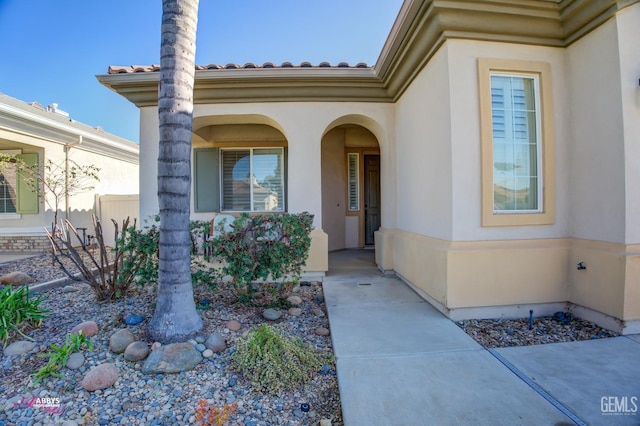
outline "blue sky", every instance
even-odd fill
[[[139,110],[125,99],[98,83],[94,75],[106,73],[109,65],[146,65],[159,63],[161,0],[0,0],[0,92],[26,102],[36,101],[45,106],[55,102],[74,119],[92,126],[102,126],[105,131],[138,142]],[[328,60],[333,66],[344,60],[353,65],[359,62],[375,63],[403,0],[200,0],[196,63],[200,65],[254,62],[260,65],[267,61],[277,64],[287,61],[297,64],[307,60],[315,65]]]

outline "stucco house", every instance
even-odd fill
[[[108,207],[100,203],[117,201],[118,207],[109,211],[108,217],[117,216],[119,207],[135,205],[135,218],[138,212],[137,196],[139,185],[139,146],[135,143],[73,120],[55,104],[44,107],[37,103],[27,103],[0,93],[0,153],[19,157],[29,164],[39,164],[43,167],[49,159],[55,167],[54,173],[63,176],[75,163],[79,165],[92,165],[99,168],[98,180],[93,183],[94,189],[59,201],[58,220],[68,218],[78,228],[87,228],[84,235],[93,234],[92,214]],[[0,254],[41,253],[51,248],[43,228],[50,228],[54,219],[53,202],[48,203],[31,190],[15,173],[5,171],[4,175],[0,174]],[[111,221],[105,221],[106,229],[112,229]],[[108,240],[112,240],[110,232],[104,231]],[[96,197],[109,194],[107,198]]]
[[[640,3],[636,0],[457,0],[405,0],[376,64],[280,64],[210,65],[197,67],[194,92],[192,217],[208,219],[220,212],[236,212],[234,186],[237,179],[265,181],[278,196],[277,203],[244,202],[242,211],[309,211],[315,215],[312,250],[306,269],[320,274],[328,270],[328,251],[372,246],[379,269],[397,274],[451,319],[527,316],[530,308],[537,316],[570,307],[574,314],[625,333],[640,332],[640,52]],[[141,218],[158,212],[156,192],[158,66],[130,67],[113,66],[97,80],[140,107]]]

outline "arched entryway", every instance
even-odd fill
[[[381,226],[380,151],[378,140],[372,132],[359,124],[342,124],[327,131],[323,137],[321,148],[322,182],[322,227],[328,236],[328,247],[330,251],[352,248],[374,247],[374,233]]]

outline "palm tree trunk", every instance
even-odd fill
[[[193,91],[195,68],[195,45],[197,21],[198,0],[163,0],[159,100],[158,104],[160,131],[158,170],[158,191],[160,215],[159,269],[157,301],[155,313],[148,327],[149,336],[154,340],[164,343],[184,341],[202,330],[202,321],[197,312],[194,300],[190,269],[190,254],[191,246],[189,225],[190,217],[191,146],[193,105]]]

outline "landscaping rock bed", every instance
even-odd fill
[[[577,318],[573,318],[563,313],[552,316],[533,318],[532,330],[529,330],[529,319],[488,319],[459,321],[455,323],[477,342],[485,348],[497,348],[519,346],[526,346],[543,344],[587,340],[618,336],[619,333],[604,329],[590,322]]]
[[[124,353],[115,353],[110,347],[110,340],[120,329],[129,329],[137,341],[152,345],[146,335],[146,326],[154,312],[155,288],[137,288],[123,300],[115,302],[97,302],[91,289],[87,284],[76,283],[44,292],[46,299],[41,306],[52,311],[41,327],[22,330],[37,343],[30,351],[20,355],[9,356],[1,351],[0,364],[0,425],[63,424],[70,426],[76,424],[178,425],[195,424],[199,400],[205,400],[210,408],[236,403],[238,408],[229,418],[230,425],[293,425],[342,424],[339,393],[334,364],[325,365],[307,385],[276,396],[255,391],[248,380],[232,368],[231,359],[236,340],[252,327],[266,322],[276,327],[289,337],[296,337],[328,354],[332,353],[330,330],[320,282],[304,282],[290,294],[300,299],[291,314],[286,306],[277,309],[282,316],[272,321],[263,318],[264,308],[247,307],[238,303],[230,288],[220,287],[215,293],[196,285],[194,293],[205,326],[201,334],[191,342],[200,354],[201,360],[193,369],[173,374],[143,374],[145,360],[127,361]],[[73,328],[92,320],[97,326],[97,333],[90,339],[94,350],[82,350],[83,357],[74,357],[72,365],[59,371],[61,377],[50,377],[34,385],[30,375],[44,365],[47,359],[37,356],[50,351],[49,344],[62,345]],[[38,283],[64,277],[56,266],[52,266],[50,257],[42,256],[0,265],[0,274],[17,270],[30,274]],[[83,383],[91,369],[108,362],[116,367],[118,376],[114,385],[93,391],[86,390]],[[47,409],[34,405],[34,398],[49,399],[55,404]]]

